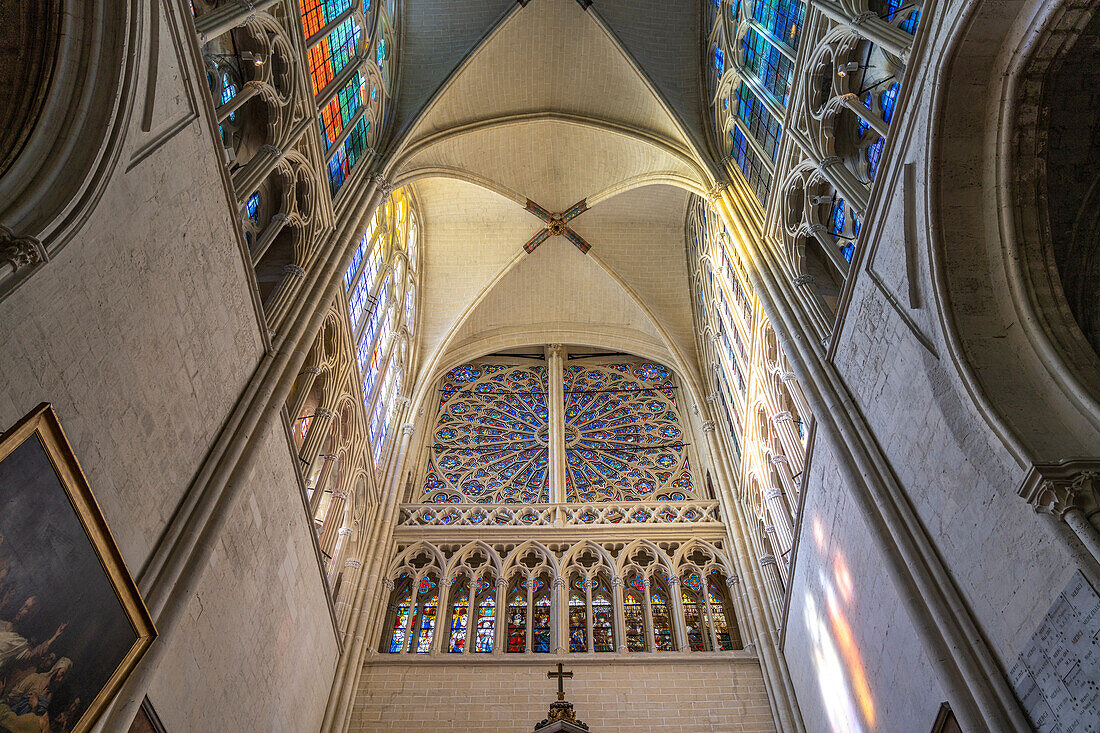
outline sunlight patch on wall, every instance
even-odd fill
[[[820,560],[818,567],[831,569],[831,573],[823,569],[818,572],[818,593],[807,591],[803,599],[803,618],[813,647],[812,658],[818,686],[831,730],[835,733],[865,733],[876,730],[876,715],[874,701],[858,645],[848,619],[858,616],[856,591],[844,554],[839,548],[829,549],[827,536],[819,518],[814,515],[811,526],[816,550]]]

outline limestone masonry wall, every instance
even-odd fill
[[[707,661],[682,660],[649,663],[621,660],[577,659],[577,655],[560,658],[541,654],[542,658],[504,664],[393,662],[387,660],[367,665],[362,676],[350,730],[354,733],[371,733],[377,731],[477,731],[487,733],[527,733],[546,715],[550,703],[556,699],[556,682],[545,675],[560,660],[576,675],[565,683],[568,700],[574,703],[578,717],[599,733],[643,733],[762,732],[775,730],[760,669],[755,659],[718,658]]]

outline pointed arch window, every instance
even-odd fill
[[[518,575],[511,583],[507,596],[507,651],[512,654],[526,651],[528,596],[525,578]]]
[[[584,652],[588,650],[588,642],[587,603],[585,586],[586,582],[582,575],[572,575],[569,584],[569,620],[570,638],[569,651],[574,652]]]

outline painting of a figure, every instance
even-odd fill
[[[0,733],[68,733],[87,731],[153,638],[153,628],[51,409],[45,405],[6,434],[0,444]]]

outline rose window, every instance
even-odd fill
[[[564,400],[561,411],[550,411],[546,362],[466,364],[445,375],[422,497],[427,502],[513,504],[552,503],[554,491],[550,485],[551,437],[551,412],[560,413],[565,444],[559,447],[565,459],[563,498],[569,502],[643,501],[680,501],[694,498],[684,426],[680,418],[673,375],[666,367],[651,362],[591,357],[567,361],[559,368]]]

